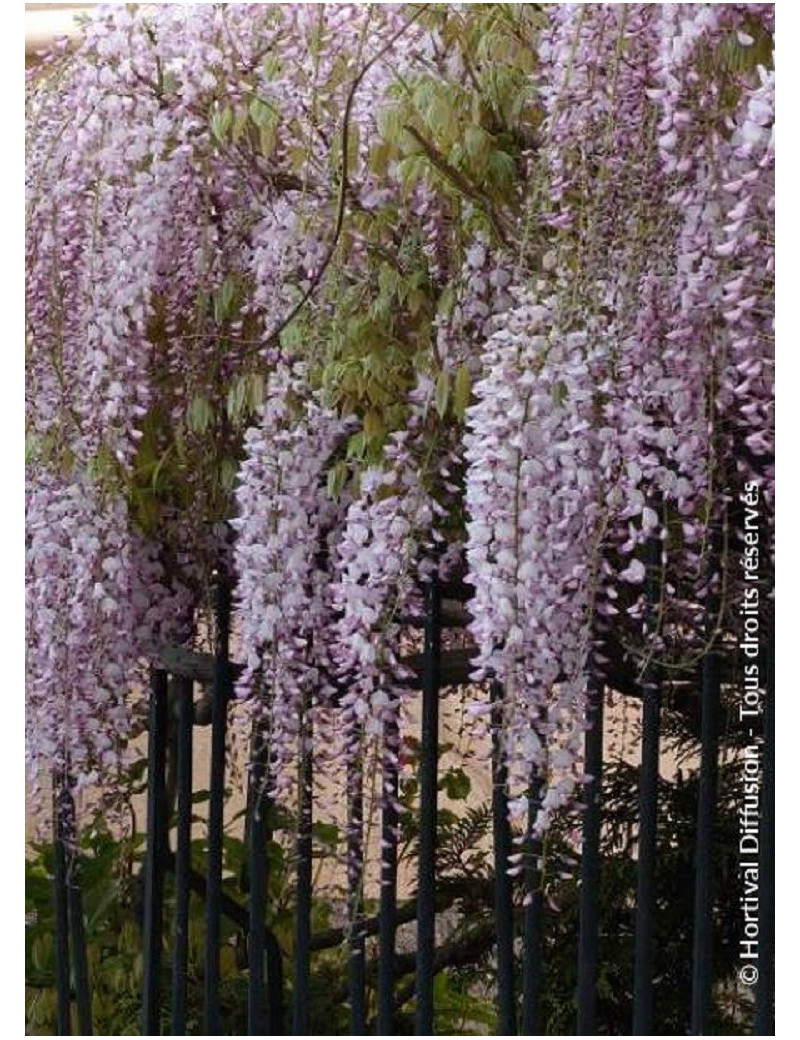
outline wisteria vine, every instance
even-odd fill
[[[475,657],[473,711],[477,727],[489,725],[488,682],[503,688],[500,729],[512,813],[524,812],[532,775],[542,780],[536,828],[543,830],[581,784],[588,671],[601,669],[610,625],[636,670],[654,657],[678,669],[695,655],[709,590],[731,590],[725,550],[735,539],[738,483],[754,478],[771,508],[773,487],[774,17],[771,4],[513,5],[471,34],[463,22],[492,14],[441,5],[228,5],[99,8],[75,48],[60,47],[29,75],[27,191],[27,746],[32,777],[57,763],[92,784],[118,785],[139,702],[133,692],[158,646],[202,643],[211,574],[233,571],[240,701],[267,731],[275,797],[291,797],[306,712],[313,718],[315,768],[333,782],[342,763],[396,762],[410,688],[403,657],[413,645],[406,625],[434,568],[467,585]],[[729,623],[723,595],[718,626]]]

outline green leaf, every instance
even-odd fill
[[[449,400],[450,392],[449,374],[445,371],[441,371],[436,384],[435,402],[437,411],[440,417],[444,418]]]
[[[246,860],[246,848],[242,840],[232,835],[224,834],[222,841],[225,859],[224,860],[226,867],[235,873],[241,869]]]
[[[202,395],[195,395],[190,402],[187,411],[187,424],[190,431],[197,434],[203,434],[207,431],[211,424],[213,419],[213,411],[210,403],[207,398]]]
[[[262,404],[264,400],[264,378],[263,374],[259,372],[249,374],[247,378],[247,404],[251,412],[255,413]]]
[[[220,323],[230,317],[232,305],[235,296],[236,288],[236,281],[234,275],[229,275],[213,294],[213,303],[215,322]]]
[[[452,105],[447,97],[437,95],[432,98],[426,114],[426,120],[428,125],[437,137],[450,139],[454,136],[456,125]]]
[[[453,410],[455,415],[459,420],[463,419],[469,403],[471,388],[471,377],[469,369],[466,364],[462,364],[458,369],[455,376],[453,392]]]
[[[225,457],[221,460],[219,472],[220,483],[223,489],[227,492],[231,491],[235,486],[238,474],[238,463],[236,459],[229,457]]]
[[[25,438],[25,460],[26,464],[30,464],[36,457],[39,453],[41,444],[41,438],[34,434],[26,431]]]
[[[241,138],[246,128],[248,120],[248,110],[239,107],[236,111],[231,134],[233,143],[236,144]]]
[[[90,932],[94,931],[102,921],[104,917],[119,898],[120,894],[119,886],[116,881],[107,879],[98,891],[92,893],[92,906],[87,908],[87,927]]]
[[[439,299],[437,310],[439,314],[447,318],[451,316],[455,305],[456,297],[455,292],[452,285],[448,285],[442,292]]]
[[[400,280],[400,276],[396,268],[392,265],[388,263],[383,263],[379,269],[378,278],[378,283],[380,294],[392,297],[397,293]]]
[[[239,377],[234,380],[229,389],[226,402],[226,408],[229,418],[235,423],[242,417],[247,397],[247,389],[246,378]]]
[[[263,126],[259,128],[259,148],[261,155],[265,158],[269,158],[272,154],[275,148],[276,140],[276,132],[274,126]]]
[[[170,445],[162,454],[153,470],[151,481],[151,486],[154,493],[158,491],[159,478],[164,467],[168,459],[172,452],[172,446]]]
[[[516,164],[512,156],[502,151],[492,151],[488,159],[488,169],[500,190],[507,191],[511,190],[517,173]]]
[[[327,487],[330,497],[337,500],[344,485],[347,475],[347,466],[343,461],[339,461],[328,471],[327,478]]]
[[[31,945],[31,959],[34,967],[38,972],[52,971],[53,951],[54,948],[52,936],[48,933],[44,933],[36,937]]]
[[[366,446],[366,438],[362,431],[351,436],[348,441],[347,450],[347,458],[362,458],[364,454]]]
[[[453,827],[458,821],[458,816],[450,810],[445,808],[441,808],[438,813],[438,823],[441,828]]]
[[[274,106],[266,102],[261,97],[254,97],[251,102],[248,109],[250,117],[255,125],[260,128],[270,126],[274,121],[277,111]]]
[[[382,437],[384,430],[383,422],[380,413],[371,408],[366,414],[364,418],[364,432],[367,439],[371,441],[379,439]]]
[[[378,129],[382,137],[389,141],[396,141],[402,131],[403,123],[402,112],[398,106],[392,105],[381,109],[378,114]]]
[[[370,171],[380,177],[384,177],[387,173],[389,162],[392,152],[391,147],[387,141],[382,141],[371,148],[369,160],[369,167]]]
[[[276,880],[280,880],[278,876],[284,868],[286,854],[279,842],[275,841],[270,841],[267,846],[267,864],[269,872],[269,876]]]
[[[466,129],[464,135],[464,144],[466,152],[470,159],[474,161],[478,160],[484,157],[486,152],[487,136],[481,127],[472,123]]]
[[[282,68],[282,64],[279,57],[275,53],[270,53],[265,58],[262,64],[262,68],[265,80],[270,81],[275,79],[281,74]]]
[[[471,782],[469,777],[463,769],[451,769],[442,778],[439,783],[439,789],[444,791],[449,799],[456,801],[463,800],[469,795],[471,788]]]
[[[211,131],[213,136],[219,143],[223,143],[227,135],[233,124],[233,112],[230,106],[226,105],[223,109],[216,111],[212,117],[211,122]]]
[[[338,827],[333,824],[318,821],[313,824],[312,828],[313,834],[319,843],[334,849],[339,844],[340,838],[340,832]]]

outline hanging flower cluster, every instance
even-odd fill
[[[78,785],[120,776],[124,766],[123,748],[132,726],[132,713],[126,685],[133,678],[146,679],[143,663],[157,645],[184,638],[192,604],[185,588],[170,589],[153,545],[132,533],[125,504],[119,497],[105,495],[88,481],[60,482],[54,475],[38,474],[27,496],[26,592],[26,623],[28,679],[26,725],[28,751],[34,762],[43,761],[55,769],[72,771]],[[57,712],[53,692],[58,691]]]
[[[83,747],[88,739],[83,723],[63,706],[79,696],[98,726],[124,740],[131,728],[114,705],[131,705],[126,689],[141,674],[130,667],[160,643],[191,639],[210,573],[226,561],[225,533],[244,426],[255,415],[264,392],[263,357],[274,358],[279,326],[322,268],[340,195],[328,155],[351,82],[403,21],[392,12],[375,22],[359,7],[280,9],[262,6],[255,17],[246,7],[182,9],[170,5],[146,16],[112,4],[89,21],[77,52],[45,65],[30,91],[27,176],[28,470],[30,645],[62,647],[65,633],[83,645],[90,671],[54,669],[37,652],[28,654],[29,756],[33,775],[52,762],[40,710],[59,720],[61,745]],[[91,634],[96,615],[68,610],[75,589],[93,572],[84,541],[105,559],[126,553],[121,569],[138,598],[161,610],[162,590],[191,599],[177,624],[125,641],[135,622],[118,622],[116,643]],[[59,511],[65,502],[82,503],[68,522],[80,525],[64,546]],[[375,118],[362,98],[353,99],[354,120]],[[62,555],[58,569],[46,567],[49,538]],[[115,609],[131,608],[132,592],[120,591]],[[143,542],[135,562],[125,547],[131,539]],[[88,754],[102,781],[103,768],[95,750]],[[115,618],[107,595],[102,617]]]
[[[467,525],[468,580],[475,588],[472,630],[479,650],[476,678],[500,680],[503,687],[503,738],[515,808],[525,808],[525,793],[534,774],[546,774],[550,781],[542,803],[541,825],[572,793],[582,740],[587,657],[592,637],[590,625],[601,541],[609,505],[602,500],[603,478],[611,470],[614,451],[606,430],[594,428],[599,376],[607,367],[609,346],[600,335],[589,338],[585,332],[560,332],[549,304],[519,302],[487,344],[485,375],[476,388],[477,403],[468,410],[466,505],[471,519]],[[478,714],[491,711],[489,703],[475,707]]]
[[[304,717],[313,723],[315,768],[334,776],[339,760],[348,764],[350,801],[358,805],[366,761],[394,764],[410,686],[401,660],[408,616],[418,611],[423,584],[435,569],[468,584],[477,680],[502,686],[501,735],[513,811],[522,811],[533,774],[542,781],[537,827],[543,829],[580,783],[588,671],[602,669],[605,637],[615,627],[638,670],[657,654],[679,668],[696,651],[708,589],[726,586],[725,546],[739,481],[757,479],[769,504],[773,496],[774,15],[771,5],[520,5],[494,19],[492,6],[231,5],[100,8],[75,52],[58,54],[30,79],[28,158],[28,749],[34,773],[68,745],[77,770],[109,778],[132,726],[129,686],[158,642],[198,640],[208,575],[226,562],[225,525],[232,524],[237,638],[244,668],[238,692],[269,731],[272,788],[288,796]],[[478,725],[488,725],[489,706],[478,702]]]
[[[245,670],[239,682],[240,696],[255,697],[266,718],[271,738],[270,780],[277,794],[284,794],[294,778],[289,764],[297,758],[299,733],[304,713],[329,699],[332,688],[328,631],[331,605],[328,535],[336,520],[336,508],[327,493],[324,469],[344,429],[341,420],[311,400],[296,413],[292,396],[293,379],[283,370],[273,376],[269,397],[260,412],[259,424],[248,429],[237,497],[235,568],[238,575],[237,606],[242,622],[240,642],[246,655]]]
[[[536,181],[544,222],[552,231],[541,258],[536,297],[509,311],[488,343],[476,404],[468,412],[467,456],[468,558],[475,591],[473,632],[479,648],[479,677],[493,677],[504,685],[504,738],[515,810],[523,811],[533,773],[546,777],[536,826],[541,829],[580,779],[580,732],[585,716],[585,682],[590,651],[621,608],[644,629],[627,628],[626,642],[641,645],[640,668],[654,653],[678,660],[704,638],[702,616],[710,567],[718,590],[722,561],[708,558],[724,524],[725,503],[735,496],[732,461],[771,490],[772,383],[771,341],[773,76],[748,59],[748,51],[768,30],[761,9],[670,5],[555,5],[542,43],[543,149]],[[635,593],[649,575],[659,589],[660,606]],[[646,565],[647,543],[657,544],[658,574]]]

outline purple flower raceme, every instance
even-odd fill
[[[535,771],[548,777],[537,826],[544,829],[554,810],[570,798],[578,779],[585,704],[585,666],[591,643],[591,627],[602,538],[608,510],[601,494],[609,487],[603,478],[612,470],[613,445],[590,423],[595,406],[596,368],[608,353],[600,338],[590,345],[585,332],[562,333],[555,324],[550,300],[540,304],[522,298],[486,345],[485,374],[475,388],[476,403],[468,410],[466,504],[470,518],[467,525],[468,580],[474,587],[472,632],[478,647],[476,680],[493,679],[503,685],[503,750],[507,760],[513,812],[524,810],[531,776]],[[481,703],[473,710],[486,716],[490,705]]]
[[[26,554],[26,727],[28,764],[35,788],[45,769],[70,769],[78,786],[119,784],[128,760],[125,749],[134,718],[127,685],[133,681],[146,682],[147,673],[143,663],[154,646],[184,639],[192,602],[187,589],[170,581],[159,560],[157,545],[131,533],[124,500],[81,479],[60,480],[48,473],[38,473],[29,483],[26,506],[27,535]]]
[[[430,13],[411,22],[404,5],[231,5],[99,8],[72,57],[63,53],[30,79],[27,184],[28,481],[27,490],[28,757],[33,774],[66,758],[83,779],[114,784],[138,711],[133,688],[154,643],[189,640],[203,615],[205,583],[228,551],[223,525],[234,526],[235,618],[245,667],[238,693],[270,731],[272,791],[288,797],[296,775],[301,719],[312,723],[315,766],[337,791],[346,765],[351,802],[370,762],[395,765],[411,695],[401,664],[406,621],[433,566],[457,572],[462,548],[467,562],[477,681],[503,685],[500,732],[513,816],[523,813],[532,772],[544,779],[536,824],[541,832],[582,782],[587,671],[611,622],[622,627],[628,656],[638,670],[654,656],[682,668],[692,661],[709,593],[729,590],[729,513],[740,482],[756,479],[768,504],[773,501],[774,87],[771,4],[549,4],[532,45],[539,57],[532,73],[506,69],[521,82],[511,133],[497,135],[459,123],[467,110],[441,117],[437,91],[476,75]],[[351,450],[347,440],[377,415],[372,398],[391,393],[390,420],[365,450]],[[388,326],[384,358],[361,334],[378,286]],[[473,705],[478,731],[490,725],[487,697]],[[511,163],[481,150],[508,138]],[[514,182],[502,200],[498,169]],[[380,128],[401,121],[391,141]]]
[[[272,376],[258,425],[251,427],[245,438],[245,458],[240,469],[237,504],[235,559],[237,615],[241,618],[240,643],[245,654],[245,670],[238,684],[238,695],[253,699],[257,714],[266,722],[271,751],[270,780],[276,795],[284,795],[295,777],[290,765],[297,756],[302,715],[325,703],[330,694],[332,673],[329,652],[332,596],[327,537],[338,512],[325,487],[326,464],[347,426],[313,399],[293,401],[293,391],[304,386],[301,378],[282,367]]]

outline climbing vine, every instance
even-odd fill
[[[433,570],[471,590],[469,631],[476,648],[474,725],[489,726],[488,679],[505,691],[499,715],[512,814],[525,812],[532,771],[544,780],[536,825],[543,830],[581,781],[587,674],[608,665],[608,638],[635,670],[655,658],[670,668],[691,667],[704,635],[699,620],[713,592],[720,631],[732,623],[737,497],[745,481],[756,481],[770,517],[773,498],[774,73],[772,5],[223,5],[99,8],[75,47],[60,47],[29,75],[27,159],[27,746],[32,777],[65,761],[80,783],[118,784],[138,709],[132,691],[157,646],[201,642],[212,574],[223,572],[234,584],[241,699],[270,730],[272,786],[284,796],[295,782],[303,711],[312,712],[317,770],[395,757],[409,699],[402,661],[403,619],[419,611],[423,586]]]

